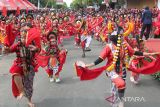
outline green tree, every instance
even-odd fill
[[[118,4],[122,6],[123,5],[125,4],[125,0],[118,0]]]
[[[90,2],[91,4],[90,0],[73,0],[73,1],[70,6],[70,7],[75,9],[87,7],[85,6],[89,5]]]
[[[76,9],[81,8],[83,4],[83,0],[73,0],[73,1],[70,6],[71,8]]]
[[[96,0],[99,5],[101,5],[104,0]]]
[[[55,7],[56,5],[56,1],[54,0],[39,0],[40,2],[40,7],[43,7],[41,8],[45,7],[52,8],[50,7]],[[31,2],[37,6],[38,6],[38,0],[28,0]]]
[[[62,6],[62,8],[67,8],[68,7],[65,1]]]
[[[73,0],[73,1],[70,6],[72,7],[70,8],[75,8],[75,9],[88,6],[93,6],[95,3],[99,5],[103,3],[101,2],[104,0]]]

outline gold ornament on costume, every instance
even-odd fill
[[[113,61],[111,65],[106,69],[109,73],[110,72],[115,68],[117,60],[118,60],[118,56],[120,55],[120,50],[122,45],[123,49],[125,49],[124,53],[125,51],[125,60],[124,61],[126,62],[124,62],[127,69],[129,66],[128,59],[129,59],[127,45],[124,41],[122,44],[121,36],[123,35],[118,35],[118,37],[116,49],[113,57]]]

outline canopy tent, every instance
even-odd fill
[[[3,4],[0,0],[0,9],[1,11],[4,6],[4,2]]]
[[[16,4],[21,10],[23,10],[27,9],[26,5],[25,5],[20,1],[22,0],[15,0],[17,1],[13,3],[17,3]]]
[[[10,0],[1,0],[0,3],[1,4],[3,4],[3,6],[2,8],[0,8],[1,11],[3,9],[3,7],[6,7],[8,11],[9,10],[16,10],[17,6],[14,4],[15,3]]]
[[[27,4],[28,3],[23,0],[17,0],[18,2],[25,6],[25,8],[29,10],[33,10],[34,8],[31,6]]]
[[[20,10],[24,10],[28,9],[29,10],[34,10],[38,8],[35,6],[27,0],[0,0],[0,11],[4,8],[2,7],[6,7],[8,11],[9,10],[17,10],[18,7]]]
[[[1,9],[4,5],[4,3],[0,1],[0,7]]]

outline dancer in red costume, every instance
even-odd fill
[[[3,51],[2,53],[3,48],[3,44],[6,34],[6,29],[5,31],[6,25],[5,18],[3,16],[0,20],[0,56],[2,56]]]
[[[42,45],[44,48],[47,43],[47,37],[48,33],[52,31],[52,26],[51,25],[47,25],[47,23],[45,19],[45,17],[41,16],[40,19],[40,25],[41,35]]]
[[[106,70],[106,75],[110,77],[113,83],[114,83],[118,90],[118,94],[120,99],[120,101],[118,105],[118,107],[124,107],[123,97],[124,97],[125,90],[126,86],[125,85],[126,73],[126,69],[127,69],[129,65],[128,64],[128,57],[134,55],[142,56],[160,54],[158,53],[145,53],[138,51],[134,51],[124,40],[123,42],[122,35],[123,31],[121,27],[117,27],[117,30],[113,32],[109,38],[112,42],[111,44],[107,44],[106,46],[101,53],[99,57],[94,63],[88,64],[82,67],[77,66],[77,64],[75,64],[77,72],[77,75],[81,77],[79,78],[82,80],[89,80],[93,79],[97,77],[105,70]],[[107,62],[106,66],[101,67],[96,69],[91,69],[93,70],[88,69],[88,67],[91,67],[96,65],[100,63],[106,59],[106,58],[108,59]]]
[[[82,57],[83,57],[87,56],[85,55],[85,51],[86,39],[87,32],[86,29],[86,21],[83,20],[81,27],[81,31],[80,29],[81,35],[81,40],[80,38],[81,41],[82,52],[83,51]],[[88,51],[90,51],[89,49]]]
[[[75,44],[76,46],[80,46],[81,39],[80,38],[80,30],[82,23],[82,21],[80,20],[76,20],[76,24],[75,27],[77,30],[77,34],[75,36]]]
[[[32,103],[33,85],[34,76],[36,71],[37,71],[37,67],[35,59],[35,54],[41,49],[39,48],[40,46],[40,32],[33,28],[29,28],[29,26],[25,25],[21,30],[21,38],[19,42],[10,46],[11,47],[5,47],[5,53],[11,53],[15,52],[17,56],[17,57],[14,62],[11,68],[10,67],[10,72],[12,75],[12,90],[13,94],[17,99],[21,99],[24,95],[28,100],[28,103],[29,107],[34,107],[34,104]],[[36,37],[38,39],[35,41]],[[39,44],[39,45],[35,45],[38,44]]]
[[[130,59],[130,64],[131,64],[135,66],[141,67],[142,65],[142,59],[147,58],[143,56],[137,56],[133,55]],[[136,36],[136,43],[135,47],[132,47],[135,49],[133,50],[144,52],[145,51],[144,48],[144,41],[139,39],[139,36]],[[135,84],[138,84],[140,80],[140,74],[135,72],[131,72],[130,81]],[[133,46],[134,44],[133,42],[132,44],[129,44]]]
[[[49,33],[47,37],[48,43],[49,43],[47,47],[45,47],[45,49],[41,51],[41,52],[37,57],[37,59],[39,66],[44,67],[49,77],[50,81],[51,82],[55,81],[56,83],[60,82],[60,78],[59,77],[60,73],[62,70],[63,64],[65,63],[67,51],[63,49],[61,51],[59,48],[57,44],[57,36],[54,32],[50,32],[52,33]]]
[[[153,22],[153,26],[155,27],[154,36],[154,38],[160,38],[160,13],[157,18],[157,21],[155,22]]]
[[[63,41],[65,34],[64,35],[65,29],[64,29],[66,25],[66,24],[63,23],[63,18],[59,18],[58,22],[56,27],[58,28],[54,28],[58,30],[57,31],[58,36],[57,34],[58,44],[61,45],[63,48]]]

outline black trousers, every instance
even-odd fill
[[[149,38],[149,35],[151,31],[152,25],[153,24],[143,24],[141,31],[140,37],[142,40],[144,34],[144,36],[145,36],[146,40]],[[146,31],[145,35],[144,33],[146,29]]]

